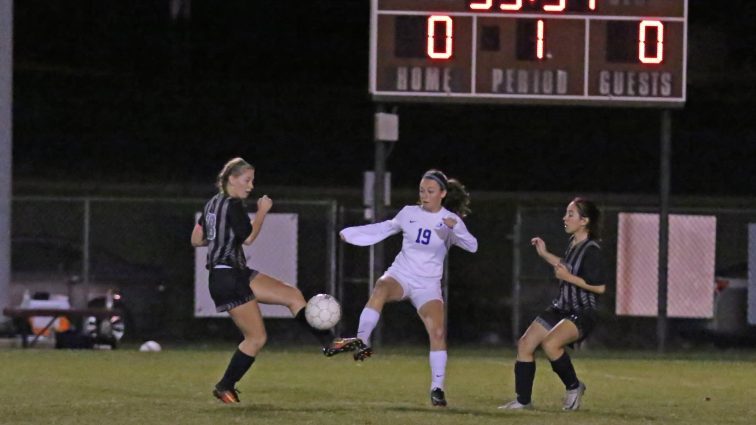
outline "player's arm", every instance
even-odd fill
[[[551,253],[547,250],[545,242],[539,237],[535,237],[531,239],[531,243],[535,248],[539,256],[552,266],[555,266],[561,263],[561,258]]]
[[[244,244],[248,245],[252,244],[259,234],[262,228],[266,216],[272,205],[272,200],[266,195],[264,195],[258,199],[257,204],[258,208],[254,219],[250,223],[251,227],[251,231],[248,237],[245,239]]]
[[[606,285],[602,284],[599,285],[590,283],[582,277],[570,273],[565,265],[559,262],[554,268],[556,278],[574,285],[582,289],[598,294],[603,294],[606,289]]]
[[[383,222],[359,226],[349,227],[341,230],[339,234],[342,240],[353,245],[360,246],[368,246],[379,242],[390,236],[400,232],[401,228],[400,222],[403,210],[392,219]]]
[[[469,252],[473,253],[477,252],[478,246],[478,241],[468,230],[462,220],[457,217],[448,217],[443,219],[443,222],[450,231],[451,243]]]
[[[597,247],[588,247],[585,252],[577,275],[572,274],[564,264],[559,263],[554,267],[556,278],[564,281],[591,292],[598,294],[604,294],[606,291],[606,285],[599,282],[605,282],[603,263],[600,251]]]
[[[195,247],[207,246],[207,241],[205,237],[203,226],[204,222],[204,216],[202,215],[197,222],[194,227],[191,236],[191,246]]]

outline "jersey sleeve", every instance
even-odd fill
[[[401,221],[404,210],[403,208],[393,219],[382,222],[360,226],[349,227],[341,230],[340,234],[347,243],[358,246],[368,246],[379,242],[394,234],[401,232]]]
[[[584,279],[587,284],[597,286],[606,285],[603,260],[600,249],[594,246],[590,246],[586,248],[578,273],[578,276]]]
[[[250,220],[241,200],[237,199],[232,199],[229,205],[228,216],[232,228],[238,240],[244,241],[252,232],[252,226]]]
[[[473,253],[477,252],[478,246],[478,241],[468,230],[462,219],[458,217],[454,217],[457,222],[452,229],[451,236],[451,243],[469,252]]]

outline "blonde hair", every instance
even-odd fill
[[[239,156],[228,161],[218,175],[216,184],[220,192],[227,195],[226,186],[231,175],[238,176],[247,170],[254,170],[254,167]]]

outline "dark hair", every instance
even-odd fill
[[[247,170],[254,170],[254,166],[253,166],[239,156],[228,161],[218,175],[216,184],[220,192],[227,195],[226,186],[231,175],[236,176],[240,175]]]
[[[600,239],[601,235],[601,225],[600,227],[601,212],[593,201],[580,197],[576,197],[570,202],[574,203],[580,216],[589,219],[587,229],[589,234],[589,238],[594,239]]]
[[[436,169],[432,169],[424,172],[423,179],[428,179],[436,181],[442,189],[448,192],[442,202],[444,207],[457,214],[460,218],[464,218],[471,213],[470,204],[470,196],[465,187],[458,179],[453,178],[449,179],[442,171]]]

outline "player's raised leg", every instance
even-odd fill
[[[296,321],[301,327],[311,333],[319,342],[325,351],[331,339],[331,334],[329,330],[322,330],[316,329],[309,325],[305,317],[305,310],[306,302],[303,295],[300,290],[294,287],[272,277],[262,273],[258,273],[250,282],[251,288],[259,302],[266,304],[281,305],[286,307],[290,310]]]
[[[565,386],[566,393],[564,399],[563,410],[578,410],[581,404],[582,398],[586,388],[584,383],[580,382],[577,377],[574,367],[568,354],[564,347],[579,339],[579,331],[576,325],[571,320],[563,319],[549,332],[541,345],[544,351],[551,363],[552,369],[559,377]]]
[[[357,336],[352,338],[337,338],[332,343],[323,353],[327,356],[332,356],[339,353],[350,351],[355,351],[354,356],[354,360],[363,360],[372,355],[372,349],[369,345],[371,335],[379,320],[384,303],[398,301],[402,299],[404,292],[400,284],[392,277],[388,275],[383,275],[377,282],[368,302],[361,313],[357,334]]]

